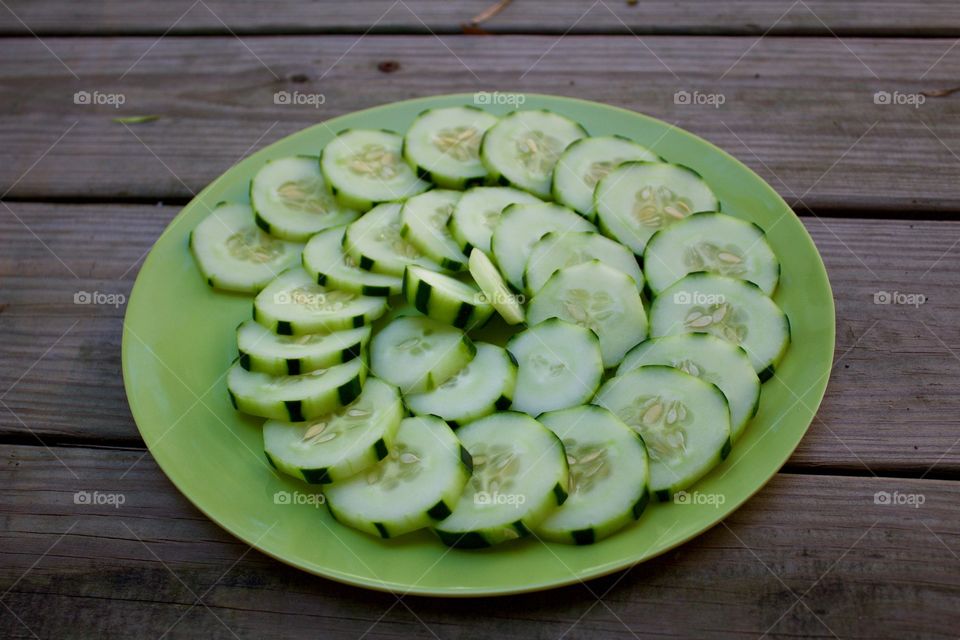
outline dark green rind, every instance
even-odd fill
[[[290,422],[303,422],[306,420],[302,412],[302,401],[298,400],[290,400],[283,403],[287,411]]]
[[[632,507],[632,514],[634,519],[639,519],[639,518],[645,510],[650,501],[650,494],[649,489],[645,488],[642,495]]]
[[[491,546],[489,542],[480,534],[475,532],[459,533],[451,533],[435,530],[435,531],[441,542],[450,547],[462,549],[477,549]]]
[[[389,453],[387,445],[384,439],[380,438],[373,446],[374,453],[378,461],[386,458]]]
[[[327,468],[320,468],[316,469],[301,469],[299,470],[302,477],[307,483],[314,484],[329,484],[333,481],[330,477]]]
[[[359,374],[348,382],[342,385],[338,389],[338,397],[341,405],[346,406],[355,400],[362,392],[363,383]]]
[[[588,529],[577,530],[569,532],[575,545],[588,545],[593,544],[596,540],[595,533],[593,528],[586,528]]]
[[[437,520],[442,520],[449,516],[452,512],[452,510],[442,499],[427,511],[427,515],[432,519]]]
[[[373,525],[376,529],[382,538],[386,539],[391,538],[386,528],[382,523],[378,522],[374,522]]]

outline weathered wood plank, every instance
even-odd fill
[[[832,282],[837,306],[837,363],[820,414],[790,462],[793,466],[885,472],[956,474],[960,469],[960,393],[953,382],[960,370],[960,337],[955,319],[960,311],[955,275],[960,264],[960,222],[803,218],[823,254]],[[77,291],[127,295],[139,260],[177,209],[170,207],[9,203],[11,210],[38,235],[34,237],[11,213],[0,206],[0,329],[5,337],[0,350],[0,397],[17,415],[0,409],[0,434],[34,443],[31,430],[50,443],[80,440],[140,442],[125,401],[120,372],[120,336],[123,306],[73,304]],[[928,301],[919,307],[902,304],[874,305],[874,294],[881,291],[925,295]]]
[[[390,101],[453,91],[527,91],[584,97],[648,113],[691,130],[724,147],[758,171],[792,203],[797,197],[813,208],[957,211],[960,197],[953,187],[960,175],[960,102],[953,97],[929,97],[922,106],[874,104],[874,91],[899,92],[898,96],[953,87],[960,48],[951,49],[954,40],[783,38],[599,37],[503,37],[496,41],[478,37],[330,36],[250,38],[47,38],[44,43],[78,76],[77,80],[38,40],[24,38],[0,40],[0,192],[16,198],[183,198],[198,190],[250,151],[325,118]],[[278,90],[323,94],[325,102],[320,108],[274,104]],[[120,108],[73,103],[74,91],[122,94],[126,103]],[[674,103],[677,91],[723,96],[721,106]],[[116,115],[159,114],[157,122],[128,127],[111,121]]]
[[[0,588],[6,592],[0,612],[0,636],[30,637],[25,625],[40,637],[118,636],[157,637],[169,630],[173,637],[300,637],[306,634],[328,637],[397,637],[517,638],[664,637],[796,636],[859,638],[954,637],[958,622],[960,523],[955,482],[781,474],[724,523],[689,544],[630,571],[574,587],[504,599],[444,600],[408,596],[399,605],[393,596],[347,587],[299,572],[248,549],[205,518],[172,487],[148,456],[121,480],[139,452],[60,448],[55,452],[66,466],[40,447],[0,446],[0,509],[4,524],[0,538]],[[75,491],[122,494],[121,507],[74,504]],[[875,504],[877,491],[922,497],[922,506]]]
[[[67,0],[8,0],[9,11],[0,17],[0,34],[28,34],[30,29],[39,34],[153,34],[230,33],[244,34],[283,33],[362,33],[370,29],[375,33],[456,33],[475,15],[495,4],[495,0],[404,0],[366,0],[344,3],[330,1],[304,2],[295,0],[241,1],[209,0],[202,3],[184,0],[157,3],[144,0],[80,3]],[[788,2],[773,0],[698,0],[679,2],[672,0],[645,0],[632,5],[624,0],[517,0],[482,27],[490,33],[648,33],[771,34],[839,34],[956,35],[960,30],[960,9],[950,0],[864,0]]]

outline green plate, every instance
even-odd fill
[[[581,122],[592,135],[622,134],[648,146],[668,160],[688,165],[701,173],[720,198],[724,210],[763,226],[782,264],[782,278],[775,298],[791,319],[794,340],[774,379],[764,384],[759,412],[725,463],[696,485],[697,496],[688,503],[652,504],[637,524],[593,546],[578,547],[524,540],[481,551],[449,550],[426,531],[384,542],[335,523],[309,487],[274,473],[264,461],[259,420],[243,417],[230,407],[224,376],[236,353],[234,327],[251,313],[251,297],[211,291],[198,272],[187,247],[188,234],[216,203],[225,200],[247,201],[249,180],[266,159],[298,154],[316,154],[335,133],[345,128],[389,128],[401,132],[425,108],[474,103],[473,94],[432,97],[387,105],[339,117],[283,139],[234,166],[189,203],[162,234],[141,268],[128,305],[122,341],[125,387],[134,418],[155,460],[180,491],[211,519],[232,534],[272,557],[317,575],[356,585],[393,592],[453,596],[508,594],[555,587],[611,573],[664,553],[714,526],[761,488],[786,461],[807,429],[822,398],[832,365],[835,329],[833,298],[823,263],[803,225],[774,190],[740,162],[700,138],[654,119],[626,110],[575,99],[527,94],[523,108],[549,108]],[[484,106],[495,114],[508,112],[511,104]]]

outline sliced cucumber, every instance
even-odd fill
[[[585,328],[553,318],[529,328],[513,336],[507,343],[507,349],[518,362],[518,375],[511,408],[535,416],[543,412],[567,408],[588,402],[593,396],[599,386],[604,370],[599,341],[595,333]]]
[[[729,411],[726,398],[716,386],[675,368],[648,364],[608,380],[599,391],[594,403],[607,408],[643,437],[650,460],[650,489],[660,500],[667,500],[672,493],[686,489],[726,458],[731,448]]]
[[[688,273],[703,271],[750,281],[759,286],[765,294],[772,295],[778,283],[780,272],[779,261],[767,241],[763,230],[755,224],[722,213],[705,212],[695,214],[655,233],[644,249],[644,264],[648,274],[648,285],[655,296]]]
[[[358,217],[358,211],[341,206],[329,192],[321,174],[317,156],[294,156],[267,161],[252,179],[250,187],[250,199],[258,226],[274,236],[293,241],[305,242],[314,234],[324,229],[349,223]]]
[[[548,232],[576,232],[597,231],[593,225],[571,210],[559,205],[547,203],[529,205],[511,205],[505,209],[493,232],[491,247],[500,271],[509,283],[517,290],[521,290],[523,286],[523,274],[533,245]]]
[[[557,542],[577,544],[592,544],[618,531],[641,515],[649,501],[649,468],[646,448],[641,437],[608,410],[594,405],[582,405],[577,407],[543,414],[538,420],[558,436],[563,442],[570,473],[568,499],[533,530],[537,537]]]
[[[535,243],[530,253],[524,272],[523,280],[525,290],[532,295],[541,289],[553,273],[562,268],[572,266],[596,259],[628,275],[635,281],[638,291],[642,291],[644,284],[644,277],[634,254],[622,245],[594,232],[575,232],[561,233],[551,232]]]
[[[542,201],[529,193],[508,187],[474,187],[463,193],[454,210],[449,222],[451,234],[465,254],[469,254],[473,248],[477,248],[489,253],[492,233],[503,209],[512,204],[536,204]]]
[[[320,286],[303,268],[297,267],[284,272],[258,294],[254,302],[254,319],[265,327],[281,335],[297,335],[360,327],[371,322],[385,313],[387,309],[386,299],[379,297],[372,297]]]
[[[401,235],[410,242],[426,256],[444,268],[453,271],[459,271],[465,268],[467,259],[451,235],[447,225],[453,210],[460,197],[460,191],[441,190],[432,190],[409,199],[403,205],[401,212]]]
[[[348,129],[339,133],[321,150],[320,165],[323,176],[332,192],[343,206],[365,212],[378,203],[404,200],[430,188],[430,184],[418,178],[414,171],[402,158],[403,138],[392,131],[368,129]]]
[[[448,276],[416,266],[407,266],[403,280],[403,293],[408,303],[425,315],[439,322],[463,329],[468,330],[481,326],[487,321],[493,312],[493,308],[477,288]]]
[[[202,274],[210,286],[220,289],[253,293],[259,291],[284,270],[296,264],[303,245],[274,238],[256,226],[253,213],[248,205],[233,203],[221,203],[189,234],[189,245]]]
[[[443,267],[423,255],[419,249],[401,236],[401,204],[387,203],[378,206],[347,227],[343,241],[343,248],[346,254],[352,258],[361,269],[401,277],[406,266],[413,264],[439,271],[445,271]]]
[[[497,410],[503,410],[509,407],[513,397],[517,376],[517,367],[511,355],[502,348],[494,345],[477,342],[477,354],[472,361],[435,389],[426,393],[410,394],[405,397],[405,403],[412,412],[419,415],[436,415],[445,420],[454,428],[490,414]]]
[[[237,362],[227,374],[227,384],[232,403],[239,411],[260,417],[297,422],[311,420],[349,404],[360,395],[367,371],[363,358],[356,358],[345,363],[294,376],[276,376],[264,373],[247,371]]]
[[[709,333],[744,348],[761,381],[765,381],[773,375],[775,368],[787,350],[791,337],[789,319],[776,303],[764,294],[757,285],[743,280],[703,273],[695,273],[687,276],[667,288],[653,302],[650,313],[651,337],[659,337],[696,332]]]
[[[472,465],[470,456],[446,423],[434,416],[405,418],[400,424],[394,443],[386,457],[374,466],[344,481],[338,481],[324,488],[329,510],[336,520],[372,535],[389,538],[427,527],[451,513],[470,477]]]
[[[237,328],[237,338],[240,364],[244,369],[276,375],[296,375],[346,362],[360,356],[370,337],[371,331],[369,326],[328,333],[293,336],[278,335],[253,320],[247,320]]]
[[[614,367],[631,348],[646,339],[648,330],[647,316],[640,295],[632,278],[598,260],[593,260],[556,271],[530,302],[527,317],[529,323],[536,323],[554,317],[588,328],[598,336],[604,367]]]
[[[597,214],[600,226],[604,233],[626,245],[638,255],[642,255],[647,242],[656,231],[699,211],[719,211],[720,203],[705,181],[693,170],[681,165],[662,163],[628,162],[615,169],[598,183],[594,195]]]
[[[469,268],[470,274],[481,290],[485,298],[509,325],[514,325],[523,322],[525,317],[522,302],[524,298],[521,294],[514,294],[503,279],[496,267],[489,258],[482,250],[475,248],[471,252],[469,260]]]
[[[479,151],[484,133],[497,122],[498,118],[474,106],[458,106],[443,108],[429,109],[419,114],[409,128],[404,138],[403,152],[406,159],[420,177],[445,188],[460,189],[487,181],[487,171],[480,160]]]
[[[552,192],[554,200],[574,210],[588,218],[593,218],[596,212],[593,199],[594,191],[597,183],[614,169],[625,162],[632,161],[660,162],[660,158],[650,150],[627,138],[617,135],[583,138],[573,142],[560,157],[554,170],[552,178]]]
[[[394,319],[371,340],[371,368],[375,375],[399,387],[404,394],[428,391],[442,384],[473,360],[477,349],[470,339],[460,330],[423,316],[402,316]]]
[[[649,340],[640,344],[629,352],[617,370],[617,375],[621,375],[641,366],[654,364],[672,366],[716,385],[724,394],[728,401],[731,415],[731,435],[733,442],[737,440],[759,407],[761,383],[744,349],[705,333],[692,333]]]
[[[349,405],[305,422],[289,422],[270,420],[263,425],[264,450],[268,461],[278,470],[309,483],[323,484],[346,479],[369,468],[385,457],[392,446],[404,412],[397,389],[374,378],[369,378],[358,398]]]
[[[459,429],[457,434],[473,459],[473,473],[451,515],[434,526],[442,542],[450,546],[465,548],[484,547],[524,536],[565,500],[569,477],[568,467],[560,440],[540,423],[526,415],[514,412],[502,412],[482,418]]]
[[[546,110],[527,110],[514,112],[506,116],[486,132],[481,145],[480,156],[492,180],[507,186],[515,186],[545,199],[550,197],[551,177],[558,159],[571,142],[589,135],[581,125],[565,117]]]
[[[302,260],[304,269],[318,284],[343,291],[369,296],[377,296],[384,297],[398,294],[401,289],[401,279],[396,276],[372,272],[359,268],[355,260],[343,252],[342,243],[345,233],[345,227],[336,227],[319,233],[311,238],[304,248]]]

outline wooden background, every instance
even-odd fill
[[[490,4],[485,0],[354,0],[350,3],[235,0],[106,1],[4,0],[0,3],[0,624],[0,637],[423,637],[460,638],[727,637],[956,638],[960,624],[960,291],[960,156],[960,4],[953,0],[639,0],[518,0],[468,35],[461,26]],[[826,261],[837,303],[836,364],[820,414],[785,469],[744,508],[695,541],[635,569],[582,585],[514,598],[452,601],[366,592],[300,573],[253,551],[212,524],[180,495],[150,459],[129,414],[119,369],[123,307],[73,304],[77,291],[128,294],[144,254],[190,196],[246,154],[319,120],[373,105],[436,93],[480,90],[544,92],[592,99],[644,112],[693,131],[730,151],[771,183],[801,215]],[[276,90],[325,94],[321,109],[273,104]],[[76,505],[75,491],[122,492],[123,507]],[[722,106],[674,104],[676,91],[723,94]],[[77,91],[124,95],[122,107],[74,103]],[[921,306],[873,303],[881,291],[926,296]],[[923,504],[877,505],[878,490]],[[157,114],[153,122],[123,125],[115,117]],[[879,90],[901,104],[876,104]]]

